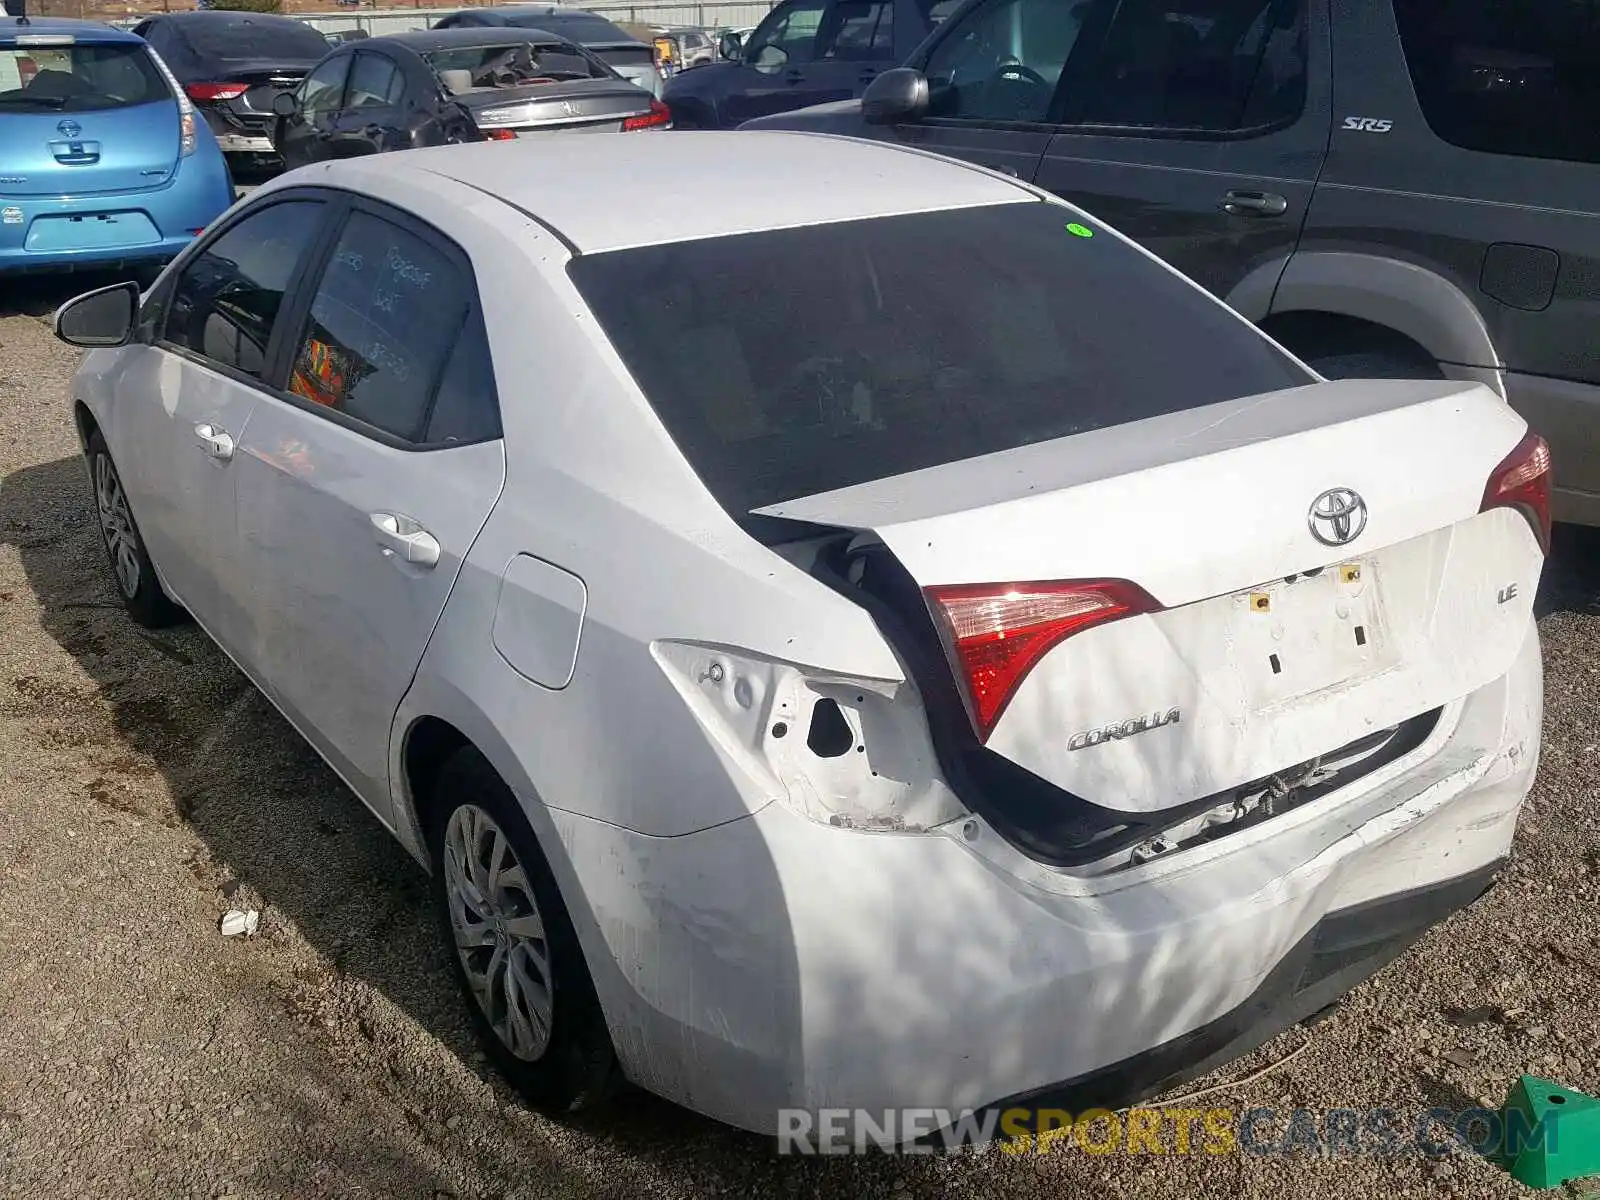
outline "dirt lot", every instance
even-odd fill
[[[557,1125],[527,1112],[485,1068],[471,1040],[425,906],[424,877],[228,662],[193,628],[145,636],[123,618],[102,559],[67,413],[73,354],[48,335],[52,305],[95,279],[0,287],[0,970],[0,1195],[117,1197],[952,1196],[1516,1196],[1522,1189],[1479,1160],[1238,1155],[1092,1158],[1079,1151],[860,1161],[777,1159],[767,1144],[640,1095],[585,1121]],[[1540,607],[1548,673],[1546,741],[1538,786],[1523,819],[1517,857],[1497,891],[1432,934],[1313,1030],[1295,1030],[1206,1083],[1241,1077],[1305,1045],[1298,1057],[1261,1079],[1206,1101],[1234,1106],[1389,1107],[1406,1114],[1500,1102],[1509,1079],[1524,1068],[1600,1094],[1600,538],[1564,530]],[[219,937],[218,914],[240,903],[263,909],[262,934],[250,940]]]

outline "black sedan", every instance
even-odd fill
[[[539,30],[478,28],[420,31],[366,39],[332,52],[309,74],[298,92],[278,99],[276,143],[289,168],[323,160],[459,142],[509,139],[534,133],[628,131],[668,128],[671,117],[662,103],[627,81],[583,47]]]
[[[157,14],[136,24],[131,31],[146,39],[167,64],[212,129],[222,150],[236,164],[276,157],[273,142],[275,97],[296,89],[314,65],[328,52],[328,43],[320,32],[297,20],[268,14],[207,10]]]

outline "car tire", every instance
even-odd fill
[[[479,751],[469,746],[455,753],[441,768],[432,791],[427,836],[432,863],[435,914],[477,1034],[493,1064],[537,1110],[556,1116],[594,1107],[612,1096],[621,1084],[620,1069],[581,947],[547,860],[513,793]],[[491,872],[503,882],[489,886]]]
[[[1346,352],[1314,354],[1305,358],[1306,362],[1321,375],[1329,380],[1372,378],[1395,379],[1444,379],[1445,375],[1436,362],[1421,356],[1407,355],[1388,350],[1358,350]]]
[[[103,435],[97,429],[88,439],[87,454],[92,492],[103,543],[107,551],[117,589],[129,614],[138,625],[150,629],[165,628],[185,621],[189,615],[165,593],[159,581]]]

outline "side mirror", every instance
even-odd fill
[[[729,32],[722,35],[719,41],[719,53],[725,60],[737,60],[742,56],[743,48],[743,41],[741,35],[735,32]]]
[[[140,293],[138,283],[128,281],[88,292],[69,301],[58,309],[54,317],[54,332],[59,339],[71,345],[87,348],[120,346],[128,342],[132,334],[137,314]]]
[[[861,103],[862,118],[869,124],[885,125],[916,121],[926,113],[929,101],[929,84],[922,71],[912,68],[894,68],[878,75],[864,91]]]
[[[275,115],[282,118],[292,117],[298,112],[299,106],[294,93],[288,92],[281,92],[274,96],[272,104],[272,109]]]

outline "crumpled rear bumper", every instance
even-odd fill
[[[1447,708],[1436,739],[1364,781],[1251,829],[1111,875],[1083,879],[1027,860],[974,818],[927,833],[877,833],[825,826],[775,801],[752,816],[683,837],[647,837],[587,818],[551,813],[583,892],[569,900],[623,1066],[634,1082],[713,1117],[754,1130],[777,1132],[779,1108],[968,1109],[1038,1095],[1063,1108],[1127,1102],[1243,1051],[1330,1002],[1383,964],[1426,928],[1477,895],[1507,853],[1537,759],[1543,681],[1533,627],[1510,674]]]

